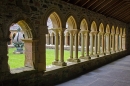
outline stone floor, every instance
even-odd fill
[[[60,84],[54,86],[130,86],[130,55],[128,56],[127,56],[123,58],[118,60],[106,65],[92,71],[80,76],[76,78]]]

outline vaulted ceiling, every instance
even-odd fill
[[[126,23],[130,23],[130,0],[61,0],[66,2],[69,3],[85,8],[96,12],[104,15],[108,17],[111,17],[124,22]]]

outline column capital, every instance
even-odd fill
[[[63,29],[57,28],[56,29],[54,28],[48,30],[52,30],[50,31],[54,32],[55,36],[56,35]]]

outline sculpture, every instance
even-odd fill
[[[12,53],[14,53],[17,54],[15,53],[19,54],[23,54],[23,50],[24,42],[20,39],[24,39],[24,34],[22,33],[20,28],[18,28],[17,31],[18,31],[14,37],[13,35],[13,44],[16,48],[16,50]]]

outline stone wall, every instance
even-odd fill
[[[124,52],[116,53],[111,55],[107,55],[102,57],[97,58],[86,61],[83,61],[79,63],[71,64],[66,67],[67,66],[63,67],[58,67],[54,69],[49,70],[45,72],[39,72],[35,70],[30,71],[26,71],[19,73],[12,74],[8,74],[4,73],[0,74],[1,78],[0,76],[0,86],[26,86],[24,85],[33,86],[52,86],[52,85],[60,83],[66,81],[70,79],[78,76],[82,74],[90,71],[96,68],[106,64],[112,61],[122,58],[124,55],[125,57],[127,53],[126,51],[122,51]]]
[[[13,85],[15,86],[19,85],[23,86],[28,84],[31,86],[40,86],[41,84],[45,85],[49,83],[52,84],[63,81],[82,73],[88,71],[86,70],[90,70],[90,65],[92,66],[91,68],[94,68],[100,65],[100,66],[108,62],[118,58],[126,55],[129,54],[129,40],[130,38],[128,33],[130,32],[130,26],[122,22],[112,18],[108,17],[105,16],[83,8],[64,2],[60,0],[0,0],[0,84],[1,86],[5,85],[4,86],[8,85],[9,86]],[[103,58],[96,59],[81,63],[69,66],[64,67],[51,72],[44,73],[45,69],[45,53],[46,53],[45,49],[45,45],[46,41],[45,40],[45,36],[48,32],[47,25],[47,20],[48,16],[53,12],[56,12],[59,16],[61,20],[62,24],[62,28],[66,28],[66,22],[69,16],[73,16],[76,21],[77,27],[76,29],[79,29],[81,20],[84,18],[87,20],[89,31],[91,26],[92,21],[95,21],[97,25],[98,28],[101,22],[105,25],[103,26],[106,27],[108,23],[111,29],[112,25],[116,28],[117,26],[120,28],[126,28],[126,42],[127,48],[128,50],[110,55],[102,57]],[[22,73],[10,74],[10,70],[8,64],[8,55],[7,57],[8,51],[7,42],[10,41],[9,36],[10,32],[9,31],[9,27],[10,27],[12,23],[16,23],[21,20],[24,20],[28,25],[31,29],[29,30],[32,35],[32,42],[37,41],[34,43],[29,43],[33,45],[32,49],[35,54],[33,54],[35,60],[34,62],[34,66],[35,70],[23,72]],[[77,69],[76,71],[73,69]],[[49,82],[52,81],[51,83]]]

